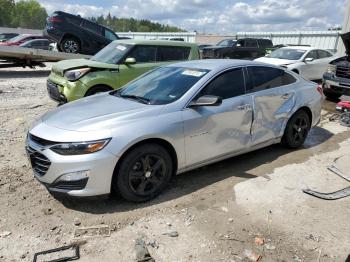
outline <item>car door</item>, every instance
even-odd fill
[[[195,100],[204,95],[214,95],[222,98],[222,104],[218,106],[189,107],[183,110],[184,131],[186,156],[187,165],[189,166],[222,156],[233,152],[237,152],[248,147],[251,140],[250,131],[252,120],[252,103],[251,96],[245,94],[245,80],[242,68],[236,68],[224,72],[216,77],[204,87],[194,99]]]
[[[325,50],[319,50],[321,49],[317,50],[318,58],[317,63],[317,67],[316,78],[314,79],[322,79],[323,75],[326,71],[329,63],[334,59],[333,54]]]
[[[253,102],[253,109],[254,115],[251,132],[252,138],[252,145],[257,145],[274,139],[279,137],[284,123],[287,116],[295,102],[295,93],[292,88],[288,89],[284,88],[285,84],[284,79],[285,71],[277,68],[265,66],[249,66],[247,69],[249,76],[248,87],[248,91],[251,95],[251,98]]]
[[[305,78],[310,80],[317,79],[318,71],[318,57],[317,50],[310,50],[310,51],[306,53],[302,63],[299,67],[299,73]],[[311,61],[306,61],[306,59],[311,59],[309,58],[314,59]]]
[[[120,86],[122,86],[141,75],[142,74],[147,72],[159,66],[156,62],[156,56],[157,46],[151,45],[136,45],[129,53],[126,57],[124,61],[129,58],[134,58],[136,62],[135,64],[127,64],[125,63],[120,65],[120,70],[119,68],[120,74],[119,80],[120,82]]]
[[[105,47],[106,43],[105,41],[106,41],[105,37],[102,35],[103,33],[102,27],[94,23],[87,21],[83,21],[82,26],[86,31],[84,32],[88,33],[85,35],[87,36],[83,41],[88,43],[90,45],[90,49],[91,53],[96,53],[104,47]]]

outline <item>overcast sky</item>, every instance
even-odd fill
[[[110,13],[118,17],[131,17],[141,19],[141,18],[177,26],[189,31],[197,30],[199,32],[226,34],[244,31],[255,31],[322,30],[342,24],[346,5],[346,0],[242,0],[240,1],[230,0],[118,0],[38,0],[46,9],[49,14],[56,10],[61,10],[84,16],[97,16]]]

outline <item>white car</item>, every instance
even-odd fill
[[[277,65],[287,68],[292,71],[299,74],[306,79],[311,80],[316,80],[321,79],[326,70],[329,63],[330,62],[335,59],[335,55],[329,51],[324,49],[310,47],[300,46],[290,46],[277,49],[270,54],[264,57],[259,58],[254,61],[257,61]]]

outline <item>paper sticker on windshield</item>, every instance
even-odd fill
[[[122,51],[126,50],[126,47],[122,45],[118,45],[117,44],[116,49],[118,49]]]
[[[187,75],[189,76],[200,77],[204,75],[206,73],[202,71],[190,70],[186,70],[182,72],[182,75]]]

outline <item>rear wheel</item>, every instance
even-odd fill
[[[64,52],[69,53],[79,53],[80,51],[80,45],[79,41],[75,38],[71,37],[66,37],[68,38],[64,38],[60,45],[60,49]]]
[[[111,88],[107,86],[97,85],[92,87],[86,92],[85,96],[89,96],[104,92],[110,91],[112,90]]]
[[[145,144],[136,147],[129,152],[127,154],[122,160],[115,178],[113,180],[113,189],[121,194],[124,199],[135,202],[143,202],[151,199],[158,195],[167,185],[172,177],[173,169],[173,163],[170,155],[166,149],[157,144]]]
[[[302,146],[307,136],[311,126],[310,119],[308,115],[305,110],[300,110],[295,113],[289,120],[285,129],[284,136],[283,134],[282,140],[282,144],[290,148],[298,148]]]

